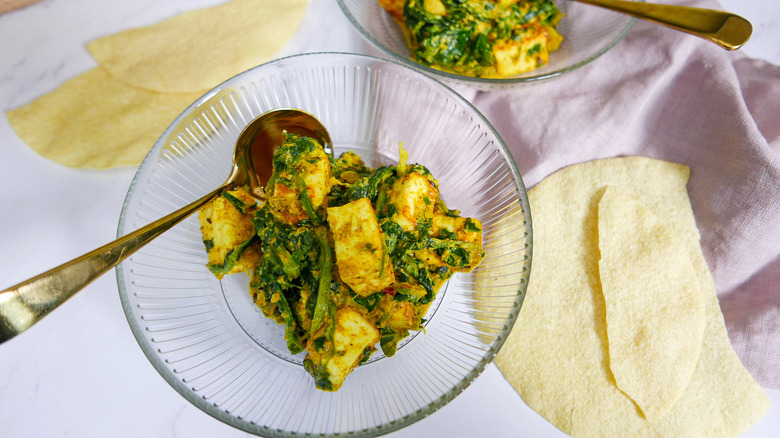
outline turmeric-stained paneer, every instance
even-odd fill
[[[551,51],[557,49],[560,40],[554,41],[561,36],[551,27],[538,24],[532,24],[524,26],[521,40],[509,39],[498,41],[493,45],[493,52],[497,74],[502,77],[515,75],[538,68],[548,62]]]
[[[259,265],[261,256],[258,244],[252,241],[255,235],[255,229],[252,223],[253,216],[258,207],[256,199],[250,195],[247,189],[242,187],[224,192],[200,210],[198,216],[201,227],[202,236],[209,260],[207,266],[219,280],[225,275],[244,271],[249,272]]]
[[[329,391],[335,391],[339,389],[348,375],[373,349],[380,339],[380,332],[361,312],[349,306],[345,306],[336,312],[332,344],[322,330],[312,336],[306,347],[307,355],[304,361],[304,365],[314,378],[318,388]]]
[[[445,6],[441,0],[423,0],[423,5],[426,11],[432,14],[436,15],[443,16],[447,14],[447,10]]]
[[[267,202],[272,213],[277,220],[285,224],[293,225],[316,214],[316,210],[321,206],[332,185],[330,159],[321,146],[316,140],[306,137],[299,137],[288,133],[286,142],[280,147],[274,157],[274,171],[269,182],[268,198]],[[305,194],[306,199],[301,199],[305,186]]]
[[[474,218],[470,218],[458,216],[450,216],[443,214],[435,214],[433,218],[433,223],[432,232],[434,236],[445,236],[460,241],[474,243],[481,246],[482,240],[482,225],[480,221]]]
[[[360,296],[368,296],[389,286],[396,280],[391,261],[385,248],[384,239],[377,220],[375,212],[368,198],[361,198],[339,207],[331,207],[327,209],[327,220],[334,239],[336,265],[341,280]]]
[[[420,257],[431,257],[427,262],[432,265],[446,264],[456,272],[468,272],[472,270],[482,261],[484,254],[482,247],[482,224],[478,219],[448,214],[437,207],[433,219],[433,225],[431,231],[433,236],[444,239],[450,239],[454,241],[449,247],[436,253],[432,251],[426,251],[420,254]],[[435,260],[434,254],[438,255],[439,259]]]
[[[417,228],[419,222],[426,219],[430,220],[433,216],[434,206],[438,198],[439,192],[435,184],[428,178],[417,172],[411,172],[396,180],[388,194],[389,203],[395,207],[395,213],[391,216],[392,220],[399,224],[405,232],[411,231]]]
[[[392,307],[388,313],[389,317],[384,321],[384,325],[398,332],[412,330],[416,330],[420,328],[421,322],[420,307],[416,306],[410,301],[394,301],[392,303]]]

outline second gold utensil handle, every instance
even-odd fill
[[[752,25],[745,19],[737,15],[727,12],[714,10],[673,5],[665,5],[632,1],[612,0],[574,0],[584,3],[602,7],[668,26],[709,40],[729,50],[735,50],[745,44],[752,33]]]

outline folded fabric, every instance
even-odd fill
[[[700,233],[702,248],[714,279],[732,345],[745,366],[762,386],[780,389],[780,66],[749,58],[739,52],[729,52],[699,38],[640,20],[619,45],[592,63],[560,78],[514,90],[477,93],[472,100],[495,126],[511,150],[529,188],[562,167],[599,158],[639,155],[686,164],[692,169],[688,190]],[[687,1],[678,4],[715,9],[722,8],[714,1]]]

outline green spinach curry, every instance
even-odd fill
[[[200,211],[199,217],[203,239],[209,258],[208,267],[217,278],[244,271],[250,275],[249,293],[264,315],[285,326],[284,337],[291,354],[305,353],[304,367],[313,376],[316,387],[328,391],[336,391],[355,367],[369,359],[378,346],[387,357],[394,354],[400,341],[422,327],[423,318],[439,287],[456,272],[466,272],[475,268],[483,257],[481,224],[477,219],[461,217],[458,211],[448,209],[439,197],[438,182],[427,168],[419,164],[407,164],[407,152],[402,148],[398,165],[369,168],[354,152],[348,152],[336,159],[331,158],[314,139],[287,134],[285,142],[274,155],[272,176],[265,189],[266,201],[259,204],[246,187],[237,187],[223,193]]]
[[[463,75],[488,78],[499,78],[512,76],[539,68],[547,63],[551,52],[558,49],[563,38],[555,29],[562,16],[553,0],[377,0],[402,27],[413,59],[422,64],[441,70]]]

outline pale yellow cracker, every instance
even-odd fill
[[[156,93],[129,86],[115,78],[103,69],[98,67],[72,78],[57,89],[24,106],[7,113],[8,121],[19,137],[29,146],[43,156],[67,166],[100,169],[121,166],[134,166],[140,163],[159,137],[174,119],[202,94],[200,93]]]
[[[163,92],[191,92],[211,88],[243,71],[268,61],[290,40],[302,21],[307,5],[307,0],[234,0],[217,6],[190,11],[146,27],[131,29],[98,39],[88,44],[87,48],[100,65],[127,83],[145,89]]]
[[[607,186],[598,204],[599,275],[605,302],[609,365],[618,387],[636,402],[645,417],[651,421],[659,421],[674,404],[688,385],[699,358],[705,324],[704,299],[684,241],[677,239],[675,229],[634,198],[614,186]]]
[[[496,358],[496,364],[528,405],[561,430],[576,437],[606,436],[617,437],[666,436],[671,437],[727,437],[737,435],[759,420],[768,411],[769,399],[740,363],[729,342],[712,280],[698,242],[699,236],[685,187],[689,173],[686,166],[640,157],[601,160],[568,167],[548,177],[528,192],[534,224],[534,255],[529,286],[524,303],[513,329]],[[675,229],[675,238],[684,243],[698,280],[704,302],[706,319],[699,359],[687,385],[678,399],[660,420],[652,422],[645,418],[632,399],[619,389],[610,370],[606,321],[606,307],[599,274],[598,204],[605,186],[618,186]]]

